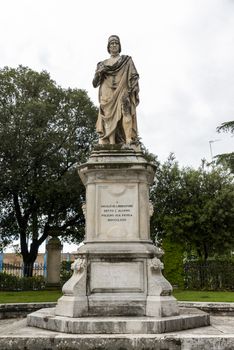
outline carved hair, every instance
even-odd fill
[[[110,53],[110,49],[109,49],[111,41],[113,40],[117,40],[119,44],[119,54],[121,51],[121,45],[119,37],[116,35],[111,35],[108,39],[108,43],[107,47],[108,53]]]

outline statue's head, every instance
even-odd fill
[[[108,38],[108,42],[107,49],[110,54],[110,46],[111,42],[115,41],[118,42],[119,46],[119,54],[121,51],[121,45],[119,37],[116,35],[112,35]]]

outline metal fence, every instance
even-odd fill
[[[31,265],[29,265],[22,263],[18,263],[14,264],[10,263],[0,263],[0,272],[4,272],[10,275],[18,276],[19,277],[23,277],[25,273],[26,272],[31,270]],[[45,264],[42,264],[34,263],[33,268],[33,276],[42,276],[46,277],[47,272],[47,268]]]
[[[234,261],[208,261],[205,263],[194,261],[192,262],[188,262],[184,264],[184,286],[186,289],[205,290],[234,290]],[[2,272],[11,276],[24,277],[27,273],[27,268],[31,270],[31,266],[28,266],[22,263],[15,264],[9,263],[0,263],[0,273]],[[61,281],[64,283],[71,275],[71,262],[63,261],[61,264]],[[33,270],[33,276],[41,276],[46,278],[47,274],[47,268],[46,264],[42,264],[34,263]]]
[[[204,263],[196,261],[192,262],[189,262],[184,265],[185,279],[185,288],[189,289],[206,290],[234,290],[234,261],[218,261],[208,261]]]

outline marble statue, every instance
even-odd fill
[[[136,107],[139,102],[139,86],[138,84],[139,76],[133,62],[132,57],[125,55],[120,55],[121,49],[120,38],[116,35],[109,36],[107,49],[111,57],[98,63],[93,81],[93,85],[95,88],[99,86],[99,112],[96,127],[97,132],[99,135],[99,144],[131,144],[137,142],[137,130]]]

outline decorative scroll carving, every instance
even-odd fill
[[[156,258],[151,259],[150,264],[151,269],[153,269],[157,271],[159,270],[160,272],[163,268],[164,270],[164,265],[159,259],[155,257]]]

